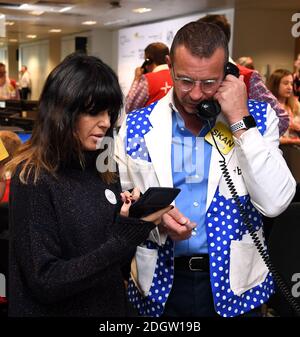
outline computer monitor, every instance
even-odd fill
[[[11,111],[20,112],[22,111],[22,101],[20,100],[6,100],[5,104],[5,108],[7,111]]]
[[[5,109],[6,107],[6,100],[0,100],[0,109]]]

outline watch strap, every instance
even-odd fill
[[[242,129],[247,129],[247,128],[243,120],[241,120],[235,123],[230,126],[231,132],[234,133]]]

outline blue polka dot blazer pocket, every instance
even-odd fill
[[[232,240],[230,246],[230,271],[229,269],[230,287],[235,295],[239,296],[244,293],[248,290],[254,287],[263,283],[266,278],[268,274],[268,269],[258,251],[258,250],[249,234],[243,236],[242,240]],[[256,232],[262,243],[262,229]]]

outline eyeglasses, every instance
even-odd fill
[[[223,81],[214,79],[200,80],[194,80],[190,78],[186,77],[179,77],[175,76],[173,69],[172,70],[174,80],[178,83],[180,89],[184,92],[188,92],[192,90],[195,87],[196,83],[199,83],[202,92],[208,94],[214,93],[217,89],[219,85],[219,84]]]

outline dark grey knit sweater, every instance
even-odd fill
[[[95,160],[88,157],[87,166],[83,171],[78,165],[60,170],[57,179],[43,172],[37,184],[21,184],[17,176],[12,179],[10,203],[10,236],[9,285],[9,316],[126,316],[128,309],[121,269],[134,248],[145,239],[154,227],[153,223],[145,222],[135,219],[118,216],[118,205],[112,204],[107,198],[107,189],[111,191],[119,198],[119,184],[106,185],[101,179],[95,168]]]

